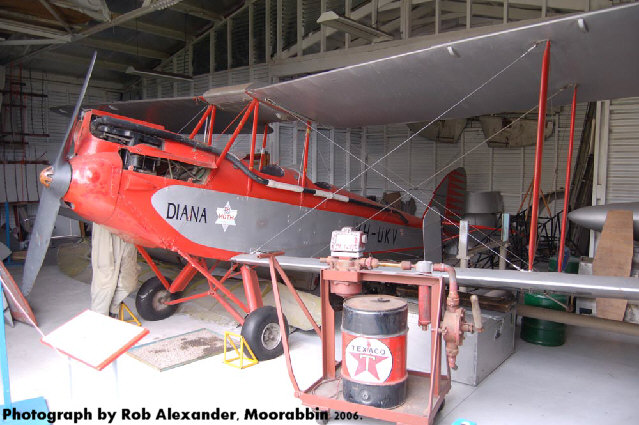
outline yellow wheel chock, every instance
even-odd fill
[[[257,357],[255,356],[250,347],[244,338],[244,337],[238,334],[227,331],[225,331],[224,340],[224,363],[240,369],[243,369],[254,365],[258,363]],[[227,348],[232,347],[236,357],[230,358],[227,355]],[[238,345],[241,347],[238,349]]]
[[[141,322],[139,320],[132,312],[127,305],[123,302],[120,305],[118,317],[119,320],[122,321],[129,323],[133,323],[137,325],[137,326],[141,326]],[[130,319],[125,319],[125,313],[129,315]]]

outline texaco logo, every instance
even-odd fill
[[[357,337],[348,344],[345,351],[345,360],[347,369],[350,376],[358,381],[368,383],[380,383],[385,382],[391,373],[393,362],[392,353],[386,344],[376,339],[370,339],[362,337]]]

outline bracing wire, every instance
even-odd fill
[[[487,143],[506,129],[522,119],[537,108],[537,105],[531,108],[509,124],[490,136],[474,147],[442,168],[426,180],[426,181],[439,174],[444,170],[450,168],[453,164],[483,145]],[[318,132],[322,137],[365,165],[365,162],[320,132],[313,128],[313,130]],[[411,192],[374,168],[370,169],[388,181],[407,194],[411,194]],[[467,235],[501,258],[502,256],[483,242],[470,233]],[[363,221],[360,225],[364,224],[371,220],[382,212],[391,207],[387,205]],[[562,87],[550,96],[548,100],[552,99],[568,87]],[[509,254],[526,265],[528,263],[511,251],[508,251]],[[521,271],[521,268],[517,266],[506,258],[503,257],[506,262],[514,268]],[[432,198],[435,203],[446,211],[449,210],[436,199]],[[494,241],[490,236],[478,229],[481,236],[488,238],[491,242]],[[418,197],[414,196],[417,202],[428,208],[428,205]],[[432,211],[439,215],[443,219],[447,218],[437,210],[432,208]],[[406,183],[411,184],[399,175],[398,177]],[[317,256],[325,247],[313,254]],[[459,230],[459,225],[453,222],[452,224]],[[458,219],[462,218],[454,214]],[[391,170],[385,167],[387,171]],[[347,185],[354,181],[352,180]]]
[[[535,43],[510,63],[459,100],[425,125],[418,131],[414,133],[406,139],[370,165],[366,165],[362,171],[339,189],[342,190],[359,178],[369,170],[372,170],[388,180],[396,186],[401,188],[401,186],[379,172],[374,167],[414,138],[420,132],[439,120],[448,113],[454,109],[498,77],[505,72],[535,49],[541,43]],[[260,246],[253,252],[258,252],[271,242],[300,221],[320,206],[324,204],[329,199],[324,199],[314,207],[307,211],[291,223]],[[275,106],[284,110],[301,121],[303,121],[303,117],[270,100],[268,101]],[[506,258],[506,261],[514,267],[519,268],[511,263]],[[321,135],[326,139],[330,140],[327,136]],[[373,217],[380,213],[376,212]],[[405,188],[401,190],[408,192]],[[490,247],[487,248],[494,252]]]
[[[423,127],[376,161],[370,165],[365,164],[362,160],[356,157],[350,152],[347,153],[361,162],[366,166],[361,172],[340,188],[342,190],[359,178],[370,169],[389,181],[403,191],[410,194],[410,191],[404,188],[374,168],[374,167],[414,138],[418,134],[424,129],[431,125],[442,117],[492,81],[522,59],[538,46],[541,43],[536,43],[505,67],[461,99]],[[325,199],[290,224],[254,251],[258,252],[275,239],[291,227],[297,223],[329,199]],[[455,160],[453,163],[469,154],[496,136],[509,126],[503,128],[499,131]],[[471,234],[468,235],[493,253],[501,257],[497,252]],[[346,152],[346,150],[328,137],[324,135],[315,128],[310,127],[315,131],[335,145]],[[300,121],[304,121],[303,117],[291,111],[287,110],[280,105],[275,105],[285,110]],[[418,188],[427,181],[430,180],[452,165],[452,163],[437,172],[419,185]],[[388,206],[376,212],[361,224],[365,223],[388,208]],[[511,125],[518,121],[537,107],[536,105],[509,125]],[[522,270],[506,258],[503,259],[515,269]],[[552,98],[566,88],[562,88],[550,97]],[[422,200],[416,197],[417,201],[426,206],[427,206]],[[432,210],[443,218],[443,215],[436,210]],[[453,223],[458,229],[459,225]]]

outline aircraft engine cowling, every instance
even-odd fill
[[[118,154],[114,152],[103,152],[93,154],[76,156],[70,160],[72,175],[69,189],[63,199],[67,202],[76,213],[89,220],[99,223],[103,223],[111,217],[115,209],[122,172],[122,162]]]

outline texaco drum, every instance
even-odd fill
[[[406,398],[407,372],[406,366],[407,356],[407,322],[408,308],[406,302],[398,298],[386,295],[366,295],[351,297],[343,303],[342,334],[342,375],[344,399],[351,402],[383,408],[391,408],[402,404]]]

